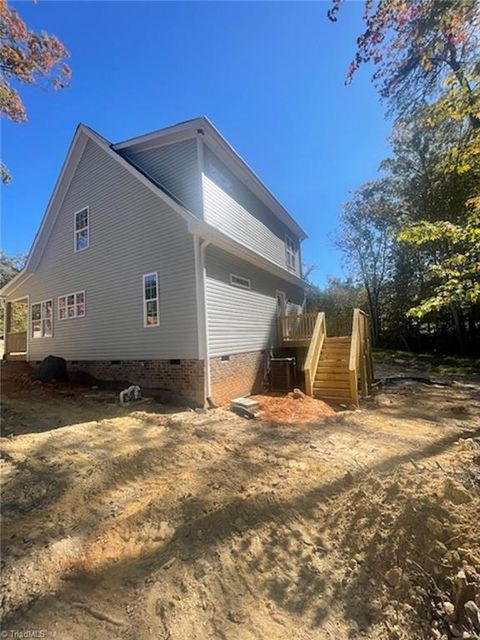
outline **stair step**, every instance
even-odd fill
[[[350,405],[354,403],[351,397],[342,397],[322,395],[314,394],[314,398],[331,404],[341,404]]]
[[[318,368],[316,373],[315,378],[327,378],[327,379],[343,381],[344,380],[350,380],[350,376],[348,371],[340,371],[336,370],[332,371],[325,369],[320,370],[319,372]]]
[[[326,357],[345,357],[343,358],[349,357],[350,352],[349,348],[348,350],[342,350],[334,349],[336,350],[325,349],[327,350],[323,350],[322,349],[321,356]]]
[[[323,396],[328,397],[338,397],[347,398],[345,397],[351,398],[350,392],[345,388],[341,388],[323,387],[319,388],[315,384],[313,388],[315,397],[319,394],[323,397]]]
[[[320,380],[316,379],[313,384],[313,388],[317,390],[320,389],[343,389],[350,393],[350,380]]]

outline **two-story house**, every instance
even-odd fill
[[[83,124],[78,127],[24,268],[1,292],[7,304],[7,316],[11,317],[12,305],[25,304],[29,308],[25,344],[7,345],[7,353],[36,364],[49,354],[64,357],[69,368],[87,371],[98,379],[123,380],[158,389],[196,405],[203,405],[209,397],[217,404],[261,388],[268,352],[277,345],[276,315],[300,312],[304,301],[300,248],[305,232],[207,119],[202,117],[113,145]]]

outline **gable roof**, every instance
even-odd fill
[[[82,155],[89,140],[100,146],[109,156],[119,163],[156,195],[180,215],[187,224],[189,231],[220,245],[237,255],[241,255],[250,262],[254,262],[263,268],[284,278],[295,284],[303,285],[303,281],[295,275],[280,266],[248,249],[238,242],[226,236],[214,227],[199,219],[191,212],[171,193],[118,152],[118,145],[114,145],[85,124],[80,124],[76,130],[49,201],[40,226],[35,236],[24,268],[0,290],[0,296],[9,295],[31,276],[38,265],[68,189]],[[183,131],[183,127],[189,128],[192,122],[207,121],[203,118],[192,120],[158,132],[163,136],[163,132],[172,133],[176,136]]]
[[[234,149],[207,117],[201,116],[149,133],[114,144],[112,148],[117,151],[121,152],[127,149],[138,151],[152,148],[196,137],[200,135],[206,144],[228,167],[237,178],[241,181],[298,237],[302,240],[308,237],[305,232],[286,209],[275,197],[241,156]]]

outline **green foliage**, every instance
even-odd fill
[[[455,332],[459,350],[479,346],[480,320],[480,96],[479,24],[480,4],[472,0],[380,0],[375,4],[365,0],[365,32],[358,38],[356,55],[348,74],[349,82],[360,64],[371,62],[376,66],[373,80],[397,117],[391,139],[392,155],[381,163],[382,179],[361,187],[343,209],[340,245],[353,276],[363,283],[367,291],[372,319],[378,314],[378,338],[400,341],[407,347],[422,340],[431,346],[433,339],[444,345],[448,334]],[[334,0],[330,15],[335,20],[342,0]],[[372,197],[372,184],[377,192]]]
[[[352,279],[341,280],[343,279],[329,276],[326,287],[321,288],[311,284],[307,286],[306,305],[307,312],[320,311],[324,311],[328,317],[343,316],[351,316],[354,308],[358,308],[367,309],[367,304],[365,292],[363,287],[355,285]]]
[[[347,75],[347,82],[351,81],[358,68],[365,63],[372,63],[375,68],[373,80],[381,95],[388,101],[393,112],[402,117],[410,116],[427,101],[434,101],[443,90],[445,81],[449,83],[453,90],[464,95],[467,108],[465,113],[473,126],[478,128],[480,124],[475,96],[478,85],[472,84],[472,77],[478,70],[479,30],[479,3],[475,0],[380,0],[374,4],[372,0],[365,0],[365,31],[357,38],[357,49]],[[342,0],[334,0],[328,16],[336,22]]]
[[[0,288],[3,288],[24,266],[26,258],[26,254],[20,254],[14,257],[10,257],[4,252],[0,250]],[[25,305],[15,305],[12,315],[10,331],[25,331],[27,310]],[[0,308],[0,326],[4,332],[4,310],[3,305]]]
[[[447,221],[428,222],[424,221],[403,228],[398,235],[398,240],[415,246],[425,253],[428,260],[435,255],[435,260],[429,264],[429,273],[432,285],[431,295],[409,310],[408,314],[414,317],[422,318],[431,311],[456,304],[463,308],[480,303],[480,210],[475,210],[468,217],[464,225],[456,225]]]

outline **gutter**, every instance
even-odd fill
[[[280,278],[300,287],[305,288],[305,282],[301,277],[268,259],[261,256],[255,251],[240,243],[214,227],[197,219],[188,222],[188,231],[195,237],[199,237],[206,240],[225,251],[242,259]]]

